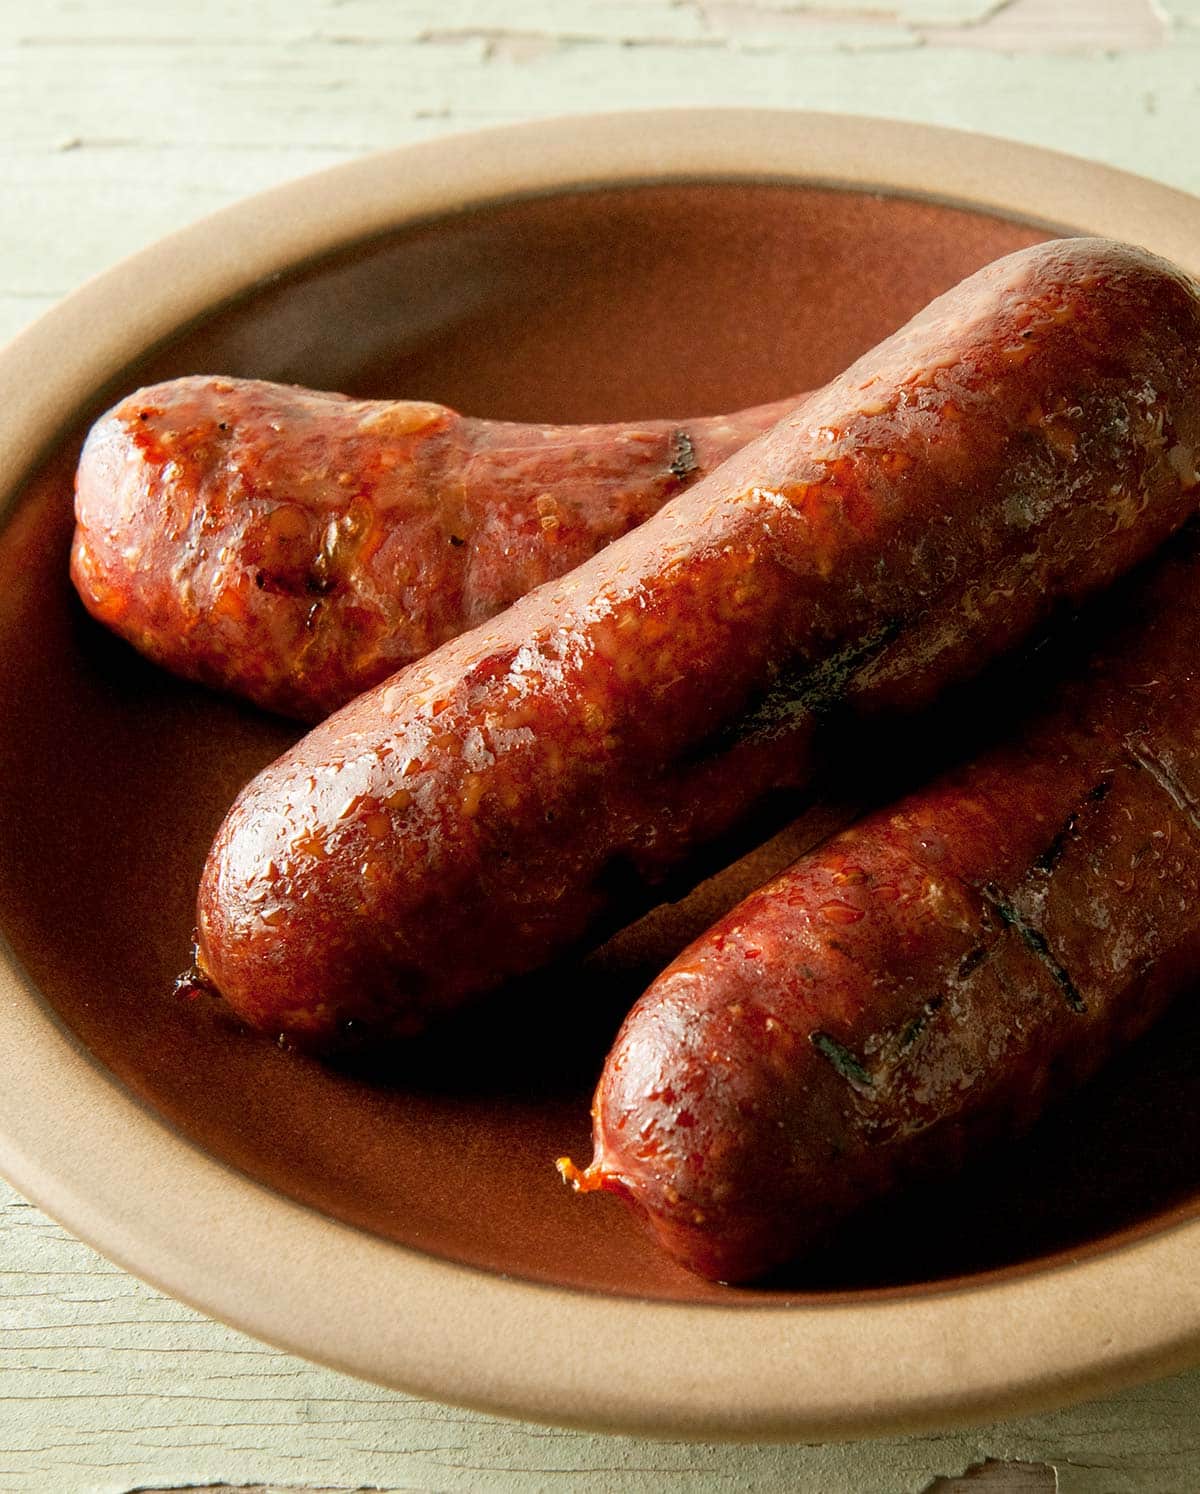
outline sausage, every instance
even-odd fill
[[[1018,730],[1010,742],[831,839],[731,910],[672,963],[632,1009],[604,1066],[593,1109],[595,1158],[582,1174],[565,1158],[559,1169],[583,1191],[607,1188],[633,1204],[674,1259],[707,1278],[742,1282],[787,1261],[864,1203],[912,1178],[950,1169],[989,1139],[1025,1129],[1047,1103],[1088,1076],[1115,1048],[1146,1028],[1180,987],[1193,985],[1200,960],[1200,679],[1195,642],[1200,630],[1200,545],[1192,541],[1127,605],[1134,622],[1109,639],[1048,711]]]
[[[638,903],[675,868],[779,793],[806,789],[837,723],[917,707],[1030,634],[1057,606],[1080,601],[1146,556],[1195,509],[1200,478],[1200,291],[1179,272],[1149,254],[1099,239],[1048,242],[996,262],[951,292],[706,479],[588,562],[367,693],[319,726],[244,788],[218,832],[202,875],[198,901],[198,969],[249,1023],[320,1047],[351,1031],[402,1034],[571,948]]]
[[[91,613],[158,663],[186,677],[242,695],[269,709],[315,721],[458,633],[496,614],[526,591],[567,571],[646,518],[797,404],[798,398],[721,417],[618,425],[535,426],[471,419],[435,403],[365,401],[258,381],[191,376],[137,391],[108,412],[90,431],[78,466],[72,577]]]

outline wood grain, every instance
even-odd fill
[[[463,128],[555,113],[670,104],[750,104],[849,110],[974,128],[1080,153],[1200,192],[1200,0],[505,0],[256,0],[167,0],[163,3],[0,0],[0,341],[79,282],[153,239],[247,193],[372,150]],[[257,1344],[160,1295],[97,1256],[7,1189],[0,1189],[0,1490],[104,1494],[201,1486],[247,1490],[348,1489],[677,1491],[797,1488],[839,1494],[1179,1491],[1200,1485],[1200,1371],[1050,1416],[973,1431],[834,1447],[728,1447],[592,1436],[487,1418],[364,1385]]]
[[[0,1203],[0,1490],[14,1494],[110,1494],[191,1486],[466,1491],[602,1490],[616,1494],[790,1488],[825,1494],[919,1494],[984,1462],[1051,1465],[1065,1494],[1117,1494],[1130,1489],[1176,1494],[1197,1484],[1195,1421],[1200,1404],[1200,1371],[1091,1405],[976,1431],[837,1446],[740,1447],[596,1436],[497,1419],[426,1402],[355,1381],[263,1346],[163,1296],[106,1262],[5,1188]],[[980,1494],[1025,1494],[1031,1475],[1017,1467],[1006,1485],[992,1471]]]

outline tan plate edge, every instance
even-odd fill
[[[420,1255],[327,1219],[244,1178],[190,1144],[134,1098],[80,1048],[4,951],[0,966],[0,1168],[25,1194],[117,1262],[193,1305],[259,1337],[351,1373],[446,1401],[552,1422],[661,1436],[829,1438],[884,1433],[1042,1408],[1178,1368],[1200,1354],[1200,1221],[1185,1223],[1098,1257],[1006,1281],[908,1300],[820,1307],[731,1309],[633,1301],[515,1282]],[[366,158],[250,199],[163,241],[92,281],[0,351],[0,497],[5,505],[70,414],[148,347],[255,284],[337,248],[407,222],[501,197],[598,182],[701,177],[804,179],[912,193],[1140,242],[1200,273],[1200,201],[1121,172],[1024,146],[924,126],[777,111],[678,110],[548,121],[446,139]],[[135,1218],[122,1201],[135,1196],[143,1206]]]

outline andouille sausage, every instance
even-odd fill
[[[635,1204],[674,1259],[708,1278],[741,1282],[788,1260],[860,1205],[914,1176],[950,1168],[982,1141],[1027,1127],[1045,1105],[1090,1074],[1116,1047],[1147,1027],[1181,986],[1194,985],[1200,962],[1200,549],[1192,536],[1186,555],[1172,559],[1127,606],[1132,622],[1095,655],[1051,710],[1018,728],[1010,742],[835,837],[735,907],[673,962],[632,1009],[606,1062],[593,1106],[595,1158],[583,1174],[564,1159],[559,1168],[584,1191],[608,1188]]]
[[[646,518],[798,404],[799,397],[726,416],[620,425],[543,426],[470,419],[436,403],[367,401],[253,380],[188,377],[137,390],[97,421],[85,443],[77,473],[72,578],[89,611],[145,654],[178,674],[242,695],[269,709],[316,721],[446,640],[492,616],[538,584],[564,573]]]
[[[1093,238],[1051,242],[1002,259],[964,282],[697,486],[584,565],[366,694],[318,727],[244,788],[219,831],[202,876],[198,902],[198,967],[251,1024],[316,1044],[333,1043],[347,1024],[399,1034],[572,946],[774,792],[809,784],[827,720],[916,707],[1025,637],[1057,606],[1095,592],[1149,553],[1196,508],[1200,438],[1200,293],[1180,272],[1144,252]]]

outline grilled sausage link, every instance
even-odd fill
[[[721,417],[618,425],[534,426],[466,418],[436,403],[366,401],[258,381],[190,376],[137,391],[108,412],[91,430],[78,466],[72,576],[91,613],[153,660],[182,675],[244,696],[269,709],[315,721],[448,639],[494,615],[530,589],[569,570],[642,521],[797,404],[798,398]]]
[[[726,831],[774,791],[809,784],[825,719],[917,707],[1027,636],[1056,605],[1092,594],[1157,547],[1195,509],[1200,438],[1200,293],[1162,260],[1103,240],[1049,242],[1001,260],[964,282],[697,486],[581,567],[367,693],[317,728],[245,788],[220,828],[202,877],[198,907],[199,967],[251,1024],[326,1044],[348,1023],[403,1033],[589,936],[702,844]]]
[[[613,1190],[637,1206],[671,1256],[705,1277],[739,1282],[786,1261],[859,1206],[914,1176],[950,1168],[982,1141],[1027,1127],[1047,1103],[1089,1075],[1115,1048],[1146,1028],[1180,987],[1195,983],[1200,951],[1200,553],[1195,541],[1128,605],[1134,621],[1093,658],[1051,712],[1020,728],[1011,742],[825,843],[733,909],[668,967],[630,1013],[604,1067],[594,1106],[595,1160],[582,1174],[564,1158],[559,1167],[580,1188]]]

